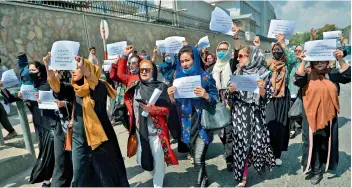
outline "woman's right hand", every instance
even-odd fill
[[[49,78],[53,78],[55,76],[55,72],[53,70],[49,69],[49,63],[51,56],[51,52],[46,53],[48,54],[43,58],[43,61],[47,71],[47,77]]]
[[[230,84],[229,89],[230,93],[232,93],[236,91],[236,85],[234,84]]]
[[[175,101],[174,94],[176,91],[176,87],[174,86],[172,86],[167,89],[167,91],[170,99],[174,104]]]
[[[23,99],[21,92],[19,90],[18,95],[18,99],[19,97],[22,101]]]
[[[132,45],[129,45],[125,47],[124,52],[123,51],[124,56],[128,56],[127,57],[133,52],[134,48]]]

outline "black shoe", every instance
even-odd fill
[[[44,182],[42,185],[42,187],[51,187],[51,182]]]
[[[310,180],[311,184],[314,185],[318,184],[323,178],[323,174],[321,173],[317,174],[315,174]]]
[[[230,172],[232,172],[233,168],[233,166],[232,162],[227,162],[227,170]]]

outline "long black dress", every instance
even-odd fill
[[[327,162],[328,150],[328,144],[330,132],[330,123],[325,129],[319,130],[313,134],[313,148],[311,164],[310,164],[312,168],[316,168],[316,170],[320,170],[322,164]],[[338,146],[338,125],[337,116],[332,120],[331,131],[331,149],[329,165],[328,170],[335,170],[338,164],[339,157]],[[304,108],[303,109],[302,132],[302,138],[303,144],[302,146],[303,150],[303,154],[301,164],[305,169],[308,161],[309,145],[309,126],[308,122]],[[342,73],[335,71],[328,73],[329,80],[335,84],[338,89],[339,87],[339,83],[345,84],[351,82],[351,69],[350,67]],[[308,83],[308,74],[303,75],[305,76],[300,76],[296,74],[294,79],[296,79],[295,84],[301,88],[305,87]]]
[[[60,91],[57,95],[69,101],[73,102],[75,106],[72,142],[72,158],[74,175],[72,185],[74,187],[97,187],[101,186],[108,187],[129,187],[125,166],[116,135],[108,117],[106,108],[107,94],[106,86],[100,80],[94,91],[90,89],[90,96],[95,102],[94,110],[98,117],[109,141],[104,142],[97,148],[93,151],[89,145],[88,147],[83,120],[83,111],[82,109],[83,99],[75,94],[71,84],[60,83]]]

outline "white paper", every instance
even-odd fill
[[[112,69],[112,64],[114,60],[104,60],[103,69],[103,71],[108,72]]]
[[[336,50],[336,39],[329,39],[325,40],[318,40],[305,42],[304,47],[306,57],[305,58],[306,61],[321,61],[336,60],[336,58],[333,53],[334,50]]]
[[[342,31],[331,31],[327,32],[323,32],[323,39],[338,39],[340,35],[341,36],[342,35]]]
[[[275,35],[280,33],[284,34],[285,38],[285,39],[289,39],[292,37],[294,30],[295,26],[295,22],[294,21],[278,20],[271,20],[269,29],[268,34],[268,38],[275,38]]]
[[[56,101],[53,95],[53,92],[51,91],[43,91],[39,90],[39,97],[40,103],[38,103],[39,110],[40,109],[50,109],[54,110],[58,109],[57,103],[54,101]]]
[[[4,104],[6,103],[2,100],[3,101],[0,101],[4,108],[7,114],[11,113],[10,112],[10,105]]]
[[[127,42],[125,41],[120,41],[122,42],[110,43],[112,44],[107,44],[107,47],[108,59],[115,59],[119,56],[121,57],[123,54],[123,52],[126,46],[127,46]]]
[[[156,45],[159,53],[165,53],[166,52],[165,49],[165,40],[156,40]]]
[[[148,103],[154,105],[160,96],[162,92],[162,91],[157,88],[153,91],[152,97],[151,95],[151,98],[150,98]],[[149,113],[144,111],[142,112],[142,116],[147,117]]]
[[[201,78],[198,74],[197,76],[190,76],[179,78],[174,80],[173,85],[174,86],[176,87],[176,92],[174,93],[174,97],[177,98],[195,98],[197,97],[194,92],[194,90],[197,86],[201,86]]]
[[[71,41],[57,41],[53,43],[51,51],[50,67],[53,69],[60,70],[76,70],[77,68],[76,60],[74,58],[75,55],[77,55],[80,47],[80,43],[79,42]]]
[[[8,70],[4,72],[3,72],[1,80],[2,82],[2,87],[5,88],[11,87],[16,85],[19,84],[19,81],[14,70],[13,69],[9,69],[11,70]]]
[[[236,86],[236,90],[239,91],[245,91],[259,93],[259,89],[257,83],[257,82],[260,78],[258,74],[253,74],[251,75],[232,75],[231,78],[231,83],[235,84]]]
[[[231,31],[233,24],[231,17],[223,10],[220,8],[218,7],[217,6],[211,14],[211,20],[209,28],[212,32],[213,31],[224,33],[229,33],[229,31]]]
[[[205,48],[209,48],[210,46],[210,44],[208,36],[205,36],[201,38],[198,43],[198,48],[196,49],[200,50]]]
[[[165,39],[165,53],[170,54],[177,54],[179,51],[183,46],[183,41],[185,41],[185,37],[173,36],[174,37],[169,37]]]
[[[26,100],[37,101],[37,97],[36,99],[35,94],[36,91],[33,85],[25,85],[23,83],[20,89],[21,94],[23,99]]]

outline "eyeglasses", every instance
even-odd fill
[[[133,65],[138,64],[138,62],[131,61],[130,64]]]
[[[224,51],[228,51],[228,48],[220,48],[216,50],[218,51],[216,52]]]
[[[153,70],[150,68],[140,68],[140,72],[142,73],[147,72],[145,73],[149,73]]]
[[[295,53],[301,53],[303,51],[301,50],[294,50]]]
[[[239,53],[238,58],[241,59],[246,56],[247,57],[249,56],[247,55],[240,54]]]

